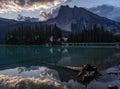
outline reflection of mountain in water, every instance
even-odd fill
[[[69,57],[63,57],[59,62],[58,60],[58,64],[65,65],[71,65],[72,64],[71,61],[71,56],[67,56]]]
[[[102,64],[103,66],[103,61],[109,60],[108,61],[112,58],[110,57],[114,58],[112,57],[114,56],[115,59],[116,57],[114,55],[116,55],[118,53],[119,55],[120,51],[119,49],[109,48],[83,48],[75,47],[77,48],[71,47],[73,48],[67,48],[67,51],[69,52],[62,54],[62,59],[57,63],[61,64],[65,64],[66,62],[66,65],[75,66],[80,66],[88,63],[92,64],[97,65],[97,66]],[[106,64],[105,61],[104,64]],[[119,57],[120,57],[120,56],[116,56]]]
[[[0,64],[1,69],[12,67],[25,66],[33,66],[40,65],[44,63],[49,63],[58,64],[74,66],[80,66],[85,64],[88,63],[99,65],[106,59],[111,57],[117,53],[120,53],[120,51],[119,49],[111,48],[91,48],[73,47],[57,47],[59,46],[54,47],[50,47],[32,46],[0,46],[0,57],[1,61]]]

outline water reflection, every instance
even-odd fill
[[[116,54],[118,54],[120,53],[120,49],[112,48],[92,48],[86,47],[88,48],[76,47],[57,47],[59,46],[53,47],[35,46],[0,46],[0,68],[3,69],[10,68],[10,67],[27,66],[41,65],[43,63],[51,63],[65,65],[76,66],[80,66],[85,64],[88,63],[99,65],[101,65],[103,62],[104,61],[109,58]]]
[[[52,69],[46,68],[48,67],[40,66],[32,66],[30,67],[19,67],[11,69],[7,69],[0,71],[0,74],[10,76],[17,76],[26,77],[24,78],[29,77],[33,77],[43,79],[50,79],[54,80],[55,79],[59,80],[59,75],[57,71]]]
[[[66,56],[68,57],[63,57],[62,59],[58,61],[58,64],[65,65],[72,65],[71,58],[71,56]]]

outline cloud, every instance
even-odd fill
[[[56,6],[63,3],[70,1],[71,0],[0,0],[0,13],[2,13],[12,11],[16,11],[29,10],[33,10],[43,8],[44,9],[48,9],[52,7]]]
[[[53,18],[57,16],[59,12],[59,6],[58,8],[52,9],[52,11],[47,13],[47,12],[44,11],[40,12],[40,17],[41,15],[44,19],[45,17],[45,21],[46,20]]]
[[[17,20],[21,21],[34,22],[38,22],[39,20],[39,18],[31,17],[26,17],[20,14],[18,14]]]

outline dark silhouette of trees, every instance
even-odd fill
[[[97,43],[108,42],[108,43],[111,42],[120,42],[119,38],[120,40],[120,36],[117,36],[115,35],[111,32],[104,29],[104,27],[100,26],[102,27],[97,27],[99,26],[95,25],[91,28],[87,28],[83,27],[85,28],[80,32],[76,34],[70,34],[68,41],[69,42],[75,43],[84,42],[88,43],[89,42]]]
[[[56,45],[60,45],[63,41],[62,39],[63,37],[61,29],[55,25],[41,24],[35,24],[34,26],[26,25],[23,24],[17,28],[15,28],[6,33],[5,38],[5,44],[32,44],[30,45],[34,44],[37,45],[35,44],[41,45],[45,44]],[[67,42],[76,43],[84,42],[85,43],[93,42],[94,43],[103,43],[116,42],[120,42],[120,37],[119,35],[115,35],[111,32],[105,29],[101,26],[102,27],[95,25],[91,28],[88,28],[84,26],[82,30],[77,33],[77,31],[75,34],[71,32],[71,33],[68,37],[68,38]]]
[[[52,32],[53,36],[53,44],[61,44],[62,40],[62,33],[60,28],[55,25],[55,26]]]
[[[6,33],[5,38],[5,44],[41,44],[39,45],[46,44],[60,44],[62,40],[61,41],[62,37],[62,33],[60,28],[59,28],[55,25],[39,24],[37,24],[33,27],[32,27],[29,25],[24,25],[22,24],[19,28],[11,30],[10,31]],[[53,41],[50,40],[50,39],[53,35]]]

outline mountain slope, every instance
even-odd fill
[[[96,14],[110,19],[113,20],[120,22],[120,7],[118,7],[107,5],[102,5],[100,6],[94,7],[87,9]]]
[[[9,19],[1,18],[0,19],[0,27],[2,27],[13,24],[18,23],[18,21]]]
[[[1,18],[0,19],[0,43],[2,38],[3,40],[3,37],[5,33],[11,25],[18,23],[18,21],[9,19]]]
[[[68,6],[61,6],[61,8],[60,8],[58,16],[54,18],[47,21],[47,23],[54,24],[58,24],[56,25],[60,27],[64,30],[71,31],[71,24],[76,24],[76,23],[82,26],[84,25],[88,27],[91,27],[96,24],[99,26],[104,26],[105,29],[106,27],[106,29],[111,31],[117,34],[118,33],[120,33],[120,23],[113,21],[103,17],[101,17],[83,8],[79,8],[77,7],[71,8]],[[81,26],[80,28],[82,28]]]

